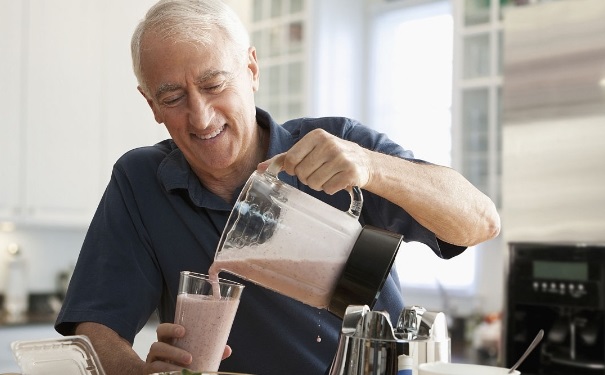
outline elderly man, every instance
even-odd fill
[[[348,187],[361,186],[365,201],[359,222],[403,234],[406,241],[424,242],[439,256],[447,259],[462,252],[464,248],[495,237],[499,232],[499,217],[492,202],[452,169],[413,159],[412,153],[352,119],[335,117],[294,119],[278,126],[266,112],[255,106],[254,94],[259,88],[259,67],[255,48],[250,46],[248,34],[237,16],[219,0],[165,0],[153,5],[132,36],[133,65],[140,91],[153,112],[156,121],[165,125],[172,139],[125,153],[116,163],[110,181],[87,233],[63,308],[55,326],[63,334],[86,334],[92,341],[108,374],[141,374],[180,369],[192,362],[191,354],[170,344],[185,334],[184,327],[173,323],[179,274],[183,269],[207,274],[226,220],[243,185],[253,170],[266,168],[271,158],[281,156],[288,183],[339,209],[347,209],[349,202]],[[325,374],[334,356],[341,322],[334,315],[247,282],[220,370],[267,375],[300,374]],[[156,309],[162,323],[157,328],[158,341],[152,345],[145,362],[131,348],[135,336]],[[385,283],[375,308],[398,314],[404,306],[395,269]]]

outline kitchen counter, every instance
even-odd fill
[[[61,336],[55,331],[53,326],[56,318],[56,313],[43,312],[41,313],[29,313],[23,320],[16,322],[6,321],[6,314],[0,314],[0,374],[4,372],[20,372],[10,348],[10,343],[19,340],[34,340],[50,338],[58,338]],[[450,332],[452,339],[451,353],[452,351],[452,362],[465,363],[477,363],[491,365],[495,365],[494,359],[483,355],[472,348],[470,344],[462,337],[462,333],[455,329]],[[146,358],[150,346],[156,339],[155,329],[159,323],[154,315],[147,324],[139,333],[135,339],[133,347],[142,359]]]
[[[0,313],[0,328],[5,327],[24,326],[39,325],[43,325],[54,324],[57,317],[57,313],[35,312],[31,312],[26,314],[22,317],[17,318],[13,318],[9,317],[6,313]]]
[[[12,317],[0,308],[0,327],[47,324],[54,324],[61,306],[61,301],[57,295],[53,293],[39,293],[29,295],[29,309],[27,313],[19,317]],[[0,295],[0,306],[3,306],[3,299]]]

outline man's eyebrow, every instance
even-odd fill
[[[158,100],[165,92],[175,91],[181,88],[181,85],[169,83],[164,83],[166,84],[161,84],[158,88],[155,93],[155,96]]]
[[[221,75],[228,76],[232,75],[232,73],[227,71],[221,70],[212,70],[203,74],[196,79],[196,84],[200,84]],[[167,92],[174,91],[178,90],[182,88],[182,86],[178,84],[168,83],[164,83],[159,86],[155,94],[156,98],[160,98],[160,96]]]
[[[233,74],[229,72],[222,70],[211,70],[206,72],[200,76],[196,79],[196,83],[202,83],[209,80],[221,75],[226,76]]]

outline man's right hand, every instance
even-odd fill
[[[185,335],[185,328],[181,325],[170,323],[162,323],[156,328],[157,341],[152,344],[146,359],[147,368],[154,369],[150,373],[162,371],[175,371],[188,366],[192,361],[192,357],[190,353],[173,345],[176,339],[181,338]]]
[[[184,350],[176,347],[172,344],[176,339],[184,336],[185,330],[183,326],[169,323],[162,323],[157,327],[156,332],[158,341],[151,345],[146,361],[143,361],[133,349],[131,344],[111,329],[101,324],[89,322],[83,322],[77,326],[75,334],[88,336],[92,343],[101,361],[103,367],[107,375],[128,375],[139,374],[143,375],[169,371],[179,371],[190,363],[192,359],[191,354]],[[223,360],[231,355],[231,348],[227,345],[223,355]]]
[[[161,323],[156,330],[158,341],[152,344],[146,360],[147,365],[154,370],[153,372],[158,372],[157,368],[162,367],[159,371],[178,370],[189,365],[192,361],[192,355],[188,352],[173,345],[176,339],[181,338],[185,335],[185,328],[181,325],[169,323]],[[229,357],[232,351],[230,347],[226,344],[222,359]]]

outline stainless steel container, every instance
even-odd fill
[[[403,356],[411,357],[413,361],[413,374],[418,374],[418,364],[437,361],[450,362],[451,357],[450,340],[447,329],[446,316],[440,312],[428,312],[423,308],[415,306],[402,310],[394,330],[388,313],[381,311],[370,311],[369,307],[353,305],[347,308],[344,318],[338,348],[330,370],[330,375],[397,375],[399,358]]]

